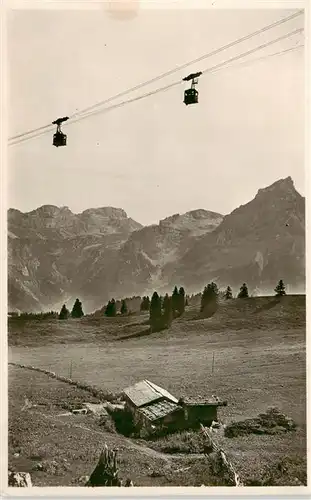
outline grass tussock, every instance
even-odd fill
[[[150,447],[154,449],[163,453],[172,454],[202,454],[206,452],[206,441],[201,433],[194,431],[184,431],[182,432],[177,432],[173,434],[160,438],[152,442],[148,442]]]

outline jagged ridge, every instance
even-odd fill
[[[159,224],[145,227],[128,217],[123,209],[108,207],[88,209],[79,214],[72,213],[69,208],[46,205],[25,214],[12,208],[8,211],[9,261],[9,306],[13,309],[37,309],[58,306],[79,296],[90,310],[100,307],[109,298],[137,294],[150,293],[155,289],[162,291],[169,290],[176,284],[186,286],[188,290],[196,291],[213,278],[221,287],[229,284],[234,287],[245,281],[252,287],[262,289],[271,288],[280,277],[294,288],[305,286],[305,200],[295,189],[292,179],[288,177],[259,190],[254,199],[224,217],[220,214],[201,209],[171,216],[161,220]]]

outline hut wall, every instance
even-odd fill
[[[187,426],[195,425],[201,423],[207,425],[211,425],[212,421],[217,421],[217,406],[202,405],[195,405],[193,406],[188,406],[184,408],[185,422]]]

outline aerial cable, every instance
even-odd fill
[[[120,102],[109,107],[91,111],[90,113],[78,117],[68,122],[67,126],[92,116],[110,111],[117,108],[122,107],[125,105],[145,98],[167,90],[181,84],[183,82],[179,80],[170,84],[133,98]],[[201,72],[203,75],[207,73],[215,73],[221,69],[227,69],[227,65],[242,58],[276,43],[281,40],[288,38],[303,31],[303,28],[298,28],[292,32],[288,33],[266,43],[249,50],[241,54],[234,56],[231,58],[206,69]],[[24,137],[11,143],[13,145],[38,137],[47,133],[47,129],[37,134],[35,134],[29,137]],[[274,54],[263,56],[264,57],[268,57],[274,55],[278,55],[281,53],[288,52],[297,48],[297,46]],[[244,65],[248,62],[252,63],[252,60],[248,61],[244,61]]]
[[[110,111],[131,103],[170,89],[182,83],[182,81],[175,81],[173,83],[141,95],[121,102],[102,109],[96,110],[73,120],[68,123],[67,126],[92,116]],[[210,73],[216,73],[223,69],[227,69],[227,65],[234,61],[239,60],[239,59],[264,48],[277,42],[281,39],[287,38],[304,30],[301,28],[260,46],[255,47],[249,51],[233,57],[214,66],[202,71],[203,74]],[[14,145],[46,134],[48,131],[45,130],[38,134],[33,135],[30,137],[25,137],[10,144]],[[274,54],[267,55],[262,57],[269,57],[294,50],[299,47],[296,46]],[[252,63],[252,60],[241,63],[242,64]],[[236,65],[232,65],[233,68]]]
[[[304,44],[298,44],[300,45],[296,45],[293,47],[269,54],[253,59],[247,61],[243,61],[238,64],[235,64],[220,68],[218,71],[217,69],[211,73],[213,73],[213,74],[225,69],[227,69],[251,65],[262,60],[264,60],[273,57],[278,56],[292,52],[301,48],[304,47]]]
[[[121,97],[129,93],[137,90],[144,86],[151,84],[158,80],[166,77],[189,66],[201,61],[205,59],[213,56],[217,54],[249,39],[255,36],[293,19],[303,14],[304,10],[300,10],[289,16],[264,27],[254,32],[236,40],[227,44],[228,45],[223,46],[182,65],[178,66],[173,69],[163,73],[147,81],[137,85],[127,90],[123,91],[116,95],[108,98],[97,103],[87,108],[85,108],[70,116],[74,119],[75,117],[85,113],[95,108],[106,104],[117,98]]]
[[[91,116],[107,112],[122,107],[127,104],[134,102],[167,90],[181,84],[179,80],[170,84],[141,95],[121,102],[102,109],[92,111],[88,114],[84,115],[73,120],[66,125],[73,124]],[[44,135],[51,130],[44,130],[37,134],[30,136],[23,137],[20,139],[10,143],[9,145],[13,145]]]
[[[304,28],[299,28],[291,32],[286,34],[279,37],[278,38],[249,50],[250,51],[247,51],[242,54],[235,56],[231,58],[227,61],[220,63],[212,67],[202,71],[202,74],[212,71],[230,62],[232,62],[255,52],[276,43],[281,40],[288,38],[304,31]]]
[[[254,32],[236,40],[230,43],[191,61],[159,75],[151,79],[126,90],[79,111],[70,116],[70,119],[75,118],[96,108],[104,105],[112,101],[129,93],[139,89],[156,81],[170,75],[202,60],[215,55],[234,46],[275,27],[291,20],[303,14],[305,10],[300,10],[289,16],[264,27]],[[47,124],[47,125],[39,127],[17,135],[10,137],[9,141],[21,138],[21,137],[45,130],[51,130],[51,124]]]

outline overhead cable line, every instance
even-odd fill
[[[253,59],[247,61],[243,61],[238,64],[235,64],[224,67],[219,69],[212,72],[213,74],[218,72],[219,71],[232,68],[236,68],[244,66],[251,65],[258,62],[262,60],[268,59],[272,57],[280,56],[287,53],[292,52],[301,48],[304,47],[304,44],[300,44],[287,49],[269,54]]]
[[[129,93],[137,90],[145,86],[155,82],[160,79],[162,79],[189,66],[215,55],[234,46],[262,33],[273,28],[291,20],[303,14],[304,10],[300,10],[289,16],[264,27],[254,32],[240,38],[221,47],[199,57],[182,65],[178,66],[151,79],[147,81],[137,85],[127,90],[123,91],[116,95],[108,98],[97,103],[87,108],[85,108],[72,115],[71,118],[74,118],[79,115],[86,113],[91,110],[95,108],[106,104],[117,98],[121,97]]]
[[[178,66],[151,79],[119,93],[95,104],[79,111],[70,116],[70,120],[89,112],[114,100],[137,90],[145,86],[171,75],[172,74],[200,61],[213,56],[236,45],[273,28],[291,20],[303,14],[305,10],[299,10],[291,15],[281,19],[254,32],[233,41],[213,51],[203,55],[182,65]],[[46,125],[42,126],[14,136],[10,137],[9,142],[31,134],[45,130],[52,130],[51,124]]]
[[[133,98],[121,102],[102,109],[94,110],[87,114],[78,117],[68,122],[67,126],[87,118],[119,108],[125,105],[151,96],[170,89],[184,82],[179,80],[170,84]],[[224,61],[202,71],[202,77],[204,74],[217,72],[221,69],[227,69],[227,65],[242,58],[276,43],[281,40],[288,38],[302,32],[304,28],[300,28],[281,36],[276,39],[270,41]],[[13,145],[38,137],[47,133],[46,130],[28,137],[24,137],[11,143]],[[275,53],[274,55],[278,55],[282,53],[291,51],[299,47],[294,47],[280,52]],[[246,61],[243,63],[251,62],[252,60]],[[265,58],[273,55],[266,55]]]
[[[202,74],[204,74],[211,71],[216,69],[228,63],[228,62],[232,62],[241,58],[241,57],[245,57],[257,51],[267,47],[273,44],[277,43],[277,42],[295,35],[304,31],[304,28],[299,28],[289,33],[283,35],[271,41],[265,43],[247,51],[242,54],[235,56],[231,58],[227,61],[220,63],[212,67],[202,71]]]

